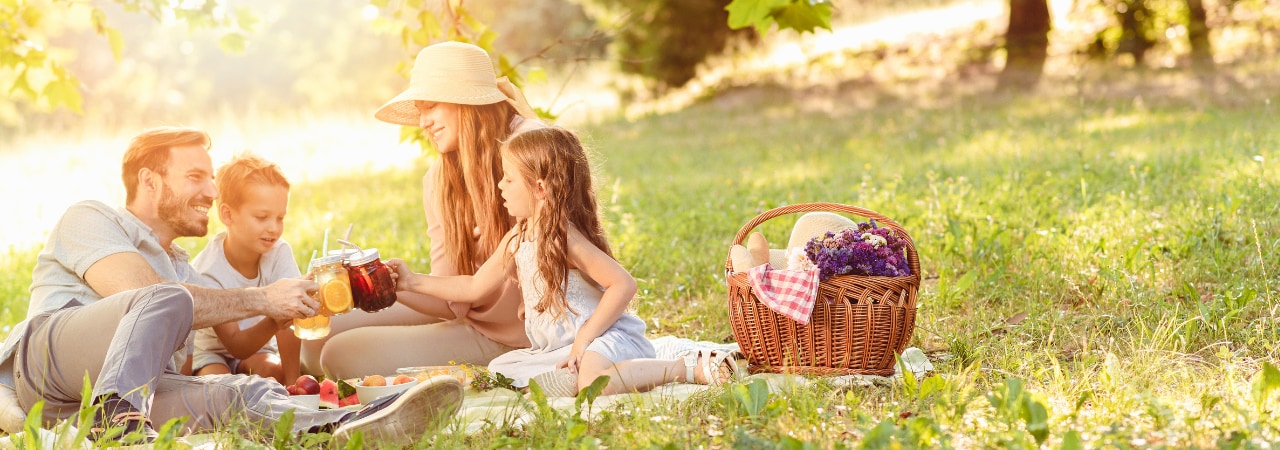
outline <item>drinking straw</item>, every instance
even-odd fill
[[[351,234],[354,224],[349,222],[349,226],[344,236],[340,241],[349,241],[350,237],[350,232]],[[345,248],[344,248],[342,252],[345,255],[347,252]]]
[[[327,255],[328,254],[327,247],[329,236],[330,231],[329,228],[326,228],[324,234],[324,239],[322,245],[322,253]]]
[[[313,267],[313,263],[317,255],[317,251],[313,249],[313,251],[311,255],[311,257],[308,263],[307,270],[308,273],[312,271]]]
[[[363,250],[358,246],[350,242],[343,239],[338,239],[338,242],[344,246],[347,246],[353,248],[358,252],[363,252]]]

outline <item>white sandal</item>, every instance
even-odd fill
[[[707,385],[716,386],[730,382],[738,378],[739,370],[734,357],[734,352],[716,349],[699,349],[688,351],[681,355],[686,369],[686,383],[696,383],[695,368],[704,355],[707,356],[707,363],[703,368],[704,379]],[[728,376],[724,378],[722,368],[727,364],[729,371]]]

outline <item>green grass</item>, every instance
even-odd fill
[[[651,336],[669,335],[720,341],[729,338],[723,269],[731,239],[741,226],[764,210],[788,204],[823,200],[860,206],[891,216],[911,233],[921,257],[924,278],[913,345],[926,350],[937,368],[935,377],[886,387],[843,389],[827,385],[770,395],[741,386],[718,389],[683,403],[610,411],[589,424],[566,413],[539,412],[535,423],[523,429],[497,424],[475,435],[441,434],[433,445],[483,447],[696,447],[787,448],[901,444],[907,447],[1036,447],[1038,437],[1053,448],[1262,446],[1280,438],[1275,392],[1280,376],[1272,367],[1278,352],[1277,316],[1280,263],[1280,175],[1274,167],[1280,142],[1276,107],[1261,94],[1222,108],[1210,102],[1061,98],[961,101],[928,109],[890,102],[874,109],[807,110],[802,102],[771,94],[730,109],[709,101],[678,113],[581,130],[597,153],[601,203],[617,256],[641,283],[633,310],[648,322]],[[420,199],[421,164],[390,172],[365,173],[294,188],[287,234],[301,262],[317,247],[326,226],[336,235],[355,222],[354,241],[409,260],[425,272],[427,251]],[[35,251],[16,250],[0,261],[5,326],[22,317]],[[772,242],[784,242],[794,216],[771,220],[760,228]]]

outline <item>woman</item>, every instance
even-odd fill
[[[409,88],[381,107],[374,116],[388,123],[422,127],[441,155],[423,178],[424,200],[432,275],[472,275],[515,222],[502,205],[497,185],[502,176],[500,143],[516,132],[546,126],[538,122],[519,91],[504,78],[497,80],[488,54],[474,45],[447,41],[424,48],[415,59]],[[483,365],[507,351],[530,346],[520,318],[521,297],[516,283],[510,281],[499,294],[474,304],[453,306],[437,298],[402,291],[395,306],[373,314],[349,314],[333,317],[331,335],[327,341],[304,341],[302,356],[305,371],[346,378],[374,374],[393,374],[398,367],[463,363]],[[396,352],[369,351],[408,341],[422,345],[394,345]]]

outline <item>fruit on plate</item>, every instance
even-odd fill
[[[338,407],[344,407],[352,405],[356,405],[361,404],[356,394],[352,394],[342,398],[338,402]]]
[[[409,376],[404,374],[401,374],[396,376],[392,383],[394,385],[398,385],[410,382],[415,381],[415,378]]]
[[[319,403],[321,407],[336,408],[341,407],[340,402],[337,383],[330,379],[326,379],[319,383]]]
[[[385,378],[381,375],[369,375],[364,378],[361,384],[367,387],[382,386],[386,386],[387,382]]]
[[[310,375],[302,375],[296,380],[294,385],[302,391],[297,395],[309,395],[318,394],[320,391],[320,383],[315,378]]]

